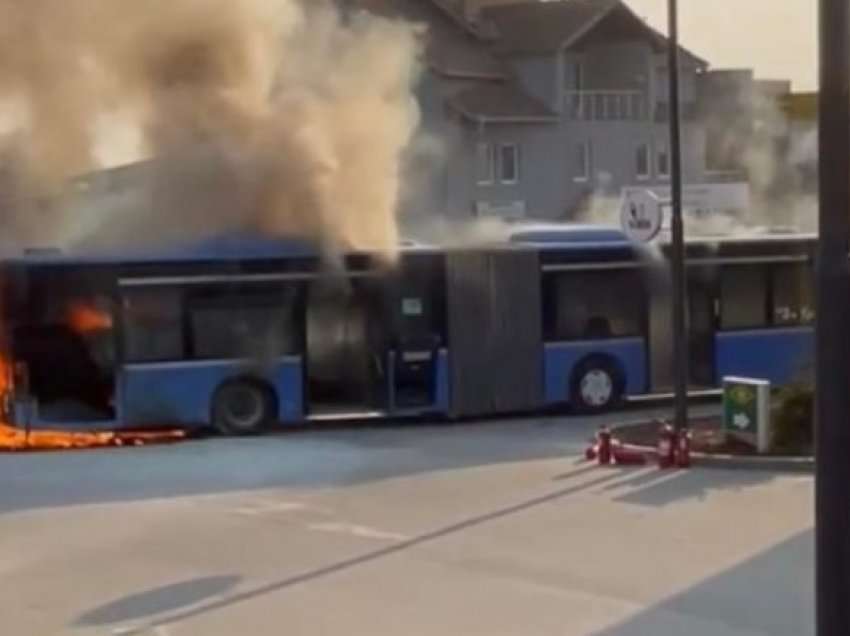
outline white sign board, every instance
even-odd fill
[[[662,227],[663,219],[662,203],[658,196],[646,189],[641,190],[635,189],[624,196],[621,208],[621,224],[624,231],[632,240],[640,242],[648,242],[657,236]]]
[[[768,452],[771,436],[770,385],[769,381],[747,378],[723,377],[723,429],[725,434],[742,439],[755,445],[760,454]]]
[[[478,217],[494,217],[513,220],[523,219],[526,215],[526,207],[524,201],[516,201],[496,203],[485,201],[477,201],[475,205],[475,212]]]
[[[751,201],[749,184],[742,182],[724,183],[687,184],[683,186],[683,211],[688,215],[701,216],[720,213],[743,212],[749,210]],[[668,207],[671,196],[670,186],[651,186],[650,190]],[[624,187],[622,192],[624,197],[632,196],[636,192],[646,191],[647,187],[635,186]]]

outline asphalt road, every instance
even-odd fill
[[[662,473],[653,467],[603,469],[580,461],[585,443],[601,419],[553,418],[452,425],[317,429],[255,439],[212,439],[171,446],[0,457],[0,612],[4,633],[19,635],[66,634],[371,634],[539,634],[619,636],[803,636],[813,633],[812,478],[745,471],[698,470]],[[632,411],[613,420],[640,418]]]

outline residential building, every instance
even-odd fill
[[[350,0],[364,9],[422,22],[428,29],[427,72],[419,87],[424,129],[442,141],[446,151],[426,169],[428,179],[405,204],[406,215],[436,214],[459,219],[490,216],[553,219],[572,219],[592,196],[618,197],[626,185],[664,186],[670,173],[667,41],[620,0],[568,0],[512,2],[489,0]],[[681,95],[683,122],[683,170],[686,183],[701,184],[712,178],[706,171],[706,127],[699,104],[703,84],[711,74],[706,61],[683,48],[681,56]]]
[[[814,92],[790,92],[780,97],[780,107],[787,123],[786,132],[783,145],[785,162],[791,173],[794,187],[803,194],[812,195],[817,193],[818,185],[818,94]]]
[[[567,220],[581,218],[593,200],[617,200],[627,188],[646,187],[662,193],[669,188],[670,165],[667,40],[620,0],[335,0],[345,12],[367,11],[420,24],[425,34],[424,71],[415,89],[422,116],[422,137],[437,141],[440,152],[411,153],[404,196],[399,212],[405,230],[433,219],[466,220],[480,218]],[[750,71],[713,71],[701,57],[681,49],[681,106],[683,129],[683,174],[686,185],[698,187],[696,207],[742,207],[749,199],[739,193],[748,168],[740,143],[750,139],[755,119],[751,105],[755,82]],[[719,204],[707,203],[717,187]]]

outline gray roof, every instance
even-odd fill
[[[474,80],[474,84],[449,98],[448,105],[473,122],[553,122],[558,118],[548,106],[531,96],[518,84],[500,56],[550,54],[564,47],[579,46],[591,38],[637,33],[659,48],[666,47],[666,39],[638,17],[620,0],[581,0],[523,1],[484,9],[481,22],[472,25],[460,15],[447,10],[440,0],[344,0],[348,6],[393,18],[399,18],[423,25],[426,30],[426,61],[434,74],[448,78]],[[685,51],[698,65],[706,64]]]
[[[490,43],[459,16],[454,15],[437,5],[436,0],[352,0],[355,6],[379,15],[407,20],[424,25],[427,29],[426,59],[434,75],[455,79],[472,80],[469,87],[463,88],[448,98],[448,105],[467,119],[474,122],[543,122],[555,120],[555,114],[544,105],[524,92],[507,71],[501,60],[493,54]]]
[[[511,122],[520,123],[546,123],[558,120],[556,114],[541,102],[525,93],[515,83],[489,82],[472,87],[459,93],[449,100],[450,106],[470,120],[483,123]]]
[[[467,23],[437,6],[432,0],[351,0],[355,6],[375,14],[395,18],[400,18],[422,25],[427,29],[426,42],[426,61],[435,72],[448,76],[466,78],[499,78],[507,76],[503,64],[490,50],[487,44],[478,37]]]
[[[498,47],[506,53],[521,54],[549,53],[558,50],[564,43],[585,33],[619,3],[618,0],[558,0],[549,2],[529,1],[490,7],[483,10],[483,19],[492,23],[498,35]]]
[[[484,20],[490,22],[498,37],[497,46],[502,53],[517,55],[536,55],[553,53],[561,48],[568,48],[579,45],[598,26],[608,25],[612,28],[620,30],[628,28],[639,32],[657,48],[666,48],[667,39],[633,12],[623,0],[553,0],[546,2],[538,0],[529,0],[515,4],[497,5],[483,10]],[[696,65],[705,66],[706,62],[687,50],[681,49],[687,59]]]

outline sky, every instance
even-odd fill
[[[817,2],[813,0],[679,0],[680,38],[684,46],[709,62],[712,68],[754,68],[757,77],[765,79],[791,79],[795,90],[814,90],[817,82]],[[661,32],[667,33],[667,0],[625,0],[629,6]]]

